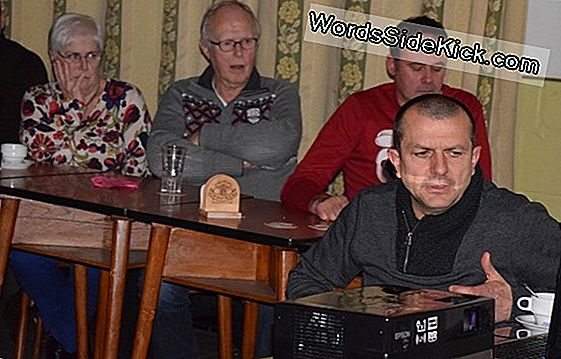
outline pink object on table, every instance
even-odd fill
[[[136,190],[138,186],[137,182],[129,180],[123,178],[119,178],[99,176],[96,176],[90,179],[94,187],[101,188],[124,188]]]

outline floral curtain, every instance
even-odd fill
[[[2,13],[5,20],[5,26],[3,30],[4,34],[9,38],[11,34],[11,17],[12,19],[11,12],[12,14],[11,7],[11,1],[2,0],[1,2],[0,0],[0,12]]]
[[[451,30],[485,35],[490,38],[522,42],[525,17],[526,0],[475,0],[462,2],[451,0],[409,0],[405,1],[383,0],[245,0],[261,20],[262,28],[257,65],[262,75],[290,81],[298,88],[301,96],[304,127],[300,156],[307,150],[321,127],[342,100],[355,91],[389,81],[385,70],[384,56],[368,54],[359,50],[346,50],[304,41],[309,6],[313,3],[396,19],[425,14],[440,20]],[[141,88],[147,100],[151,113],[155,113],[159,96],[174,80],[197,75],[208,65],[198,49],[199,27],[202,14],[213,0],[101,0],[97,1],[75,0],[0,0],[6,16],[5,34],[37,52],[47,62],[47,33],[53,19],[66,12],[78,12],[91,15],[103,25],[106,35],[104,69],[107,75],[130,81]],[[461,87],[476,94],[484,105],[491,141],[495,180],[504,186],[511,186],[513,181],[514,124],[516,116],[516,84],[495,79],[487,73],[476,75],[449,70],[446,82],[452,86]],[[501,117],[498,121],[498,101],[501,101]],[[340,192],[341,182],[331,190]],[[511,17],[506,26],[504,20],[507,14]]]
[[[302,38],[303,7],[303,0],[292,0],[290,1],[279,1],[278,5],[277,28],[277,40],[275,65],[275,78],[287,80],[297,86],[299,85],[300,77]]]

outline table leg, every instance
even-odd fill
[[[22,291],[21,295],[20,304],[20,313],[16,343],[16,349],[14,359],[24,359],[25,348],[26,340],[26,336],[29,320],[30,311],[31,303],[31,299],[28,294]]]
[[[142,359],[146,358],[150,341],[155,313],[160,290],[160,286],[170,234],[170,227],[161,225],[153,224],[151,230],[146,268],[141,300],[140,304],[132,356],[133,359]]]
[[[297,265],[299,258],[299,253],[293,250],[275,249],[275,261],[277,270],[276,275],[274,279],[276,286],[277,300],[282,301],[286,299],[287,284],[288,280],[288,276],[291,270]]]
[[[15,227],[20,200],[11,198],[2,198],[0,212],[0,295],[1,297],[5,272],[8,260],[8,257],[12,241]]]
[[[232,328],[232,301],[231,297],[222,295],[217,295],[218,311],[218,326],[219,348],[219,359],[229,359],[233,357]]]
[[[35,335],[33,345],[32,359],[40,359],[41,357],[41,351],[42,347],[41,346],[43,334],[43,323],[42,319],[39,315],[37,318],[36,316]]]
[[[255,345],[257,328],[258,308],[259,310],[258,303],[250,301],[244,301],[243,329],[242,348],[242,359],[253,359],[255,355]]]
[[[130,243],[131,221],[123,218],[113,218],[112,250],[111,251],[111,267],[109,275],[109,288],[107,314],[107,323],[105,335],[104,359],[114,359],[118,357],[118,352],[120,329],[120,325],[122,314],[122,307],[124,299],[126,275],[127,269]]]
[[[109,272],[106,270],[102,270],[100,273],[99,284],[99,290],[97,310],[96,319],[95,342],[94,359],[99,359],[103,358],[104,339],[106,324],[106,311],[108,299],[109,283]]]
[[[87,287],[87,267],[83,265],[75,264],[74,267],[75,302],[76,318],[77,346],[77,359],[88,359],[88,332]]]

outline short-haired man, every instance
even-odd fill
[[[201,27],[200,49],[210,64],[201,76],[175,82],[162,96],[148,143],[148,158],[151,171],[158,176],[161,172],[161,146],[172,144],[187,147],[187,155],[183,177],[186,182],[193,185],[200,185],[212,175],[222,173],[235,177],[244,193],[262,199],[279,200],[281,187],[287,177],[295,169],[297,152],[301,136],[301,120],[299,96],[296,89],[289,83],[260,76],[255,68],[256,53],[259,35],[259,23],[249,7],[237,1],[220,1],[211,6],[204,15]],[[163,282],[155,320],[152,341],[153,356],[157,358],[193,358],[197,356],[192,329],[187,288]]]
[[[3,32],[5,21],[2,11],[2,6],[0,6],[0,115],[0,143],[19,143],[19,132],[21,120],[20,107],[22,98],[25,91],[31,87],[40,84],[47,83],[47,73],[44,65],[39,56],[17,43],[6,38]]]
[[[289,178],[283,188],[281,199],[284,204],[314,213],[324,220],[334,220],[351,199],[366,187],[387,182],[388,175],[383,166],[386,159],[388,150],[391,145],[393,121],[400,106],[410,99],[426,93],[441,93],[455,98],[463,103],[474,115],[477,132],[476,143],[482,147],[479,161],[485,177],[491,179],[491,166],[490,153],[482,107],[476,97],[465,91],[447,86],[443,84],[446,71],[444,58],[392,48],[386,62],[386,69],[393,82],[380,85],[351,95],[344,101],[323,127],[303,159]],[[447,36],[441,24],[425,16],[406,19],[397,26],[413,34],[420,31],[427,37]],[[328,186],[335,176],[341,170],[344,176],[344,194],[333,196],[326,194]]]
[[[343,211],[321,241],[303,255],[298,265],[289,275],[288,296],[294,298],[331,290],[335,287],[343,287],[358,274],[362,272],[364,285],[387,284],[416,288],[447,289],[454,292],[492,297],[495,301],[495,318],[497,322],[509,319],[513,309],[513,299],[524,294],[523,282],[538,291],[554,291],[558,259],[561,253],[561,233],[558,223],[550,217],[542,205],[528,201],[525,197],[497,187],[483,177],[477,166],[482,147],[476,145],[473,118],[465,106],[455,99],[439,94],[429,94],[412,99],[401,108],[397,115],[394,127],[394,145],[389,152],[389,157],[396,169],[398,180],[364,190]]]

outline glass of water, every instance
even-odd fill
[[[160,192],[171,194],[178,194],[182,193],[182,177],[184,161],[187,149],[183,147],[175,145],[167,145],[162,148],[162,168]]]

